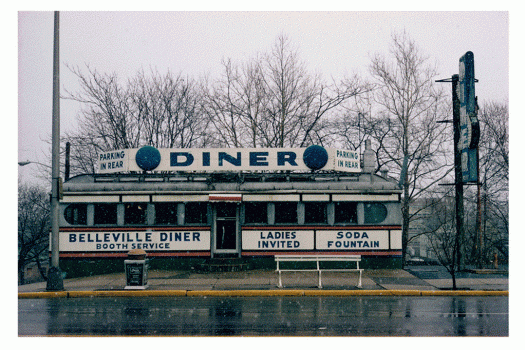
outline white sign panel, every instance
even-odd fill
[[[153,147],[148,146],[138,149],[119,150],[98,154],[97,173],[109,173],[135,171],[199,171],[203,172],[226,171],[274,171],[291,170],[302,171],[321,170],[325,171],[334,170],[349,172],[361,172],[360,166],[359,153],[355,151],[349,151],[313,146],[306,148],[264,148],[176,149],[157,149]]]
[[[334,161],[334,170],[338,171],[353,172],[361,172],[359,152],[355,151],[342,150],[338,149],[331,149],[332,157]]]
[[[368,250],[370,249],[379,250],[389,249],[389,231],[385,230],[369,231],[352,231],[316,231],[316,250]]]
[[[242,231],[242,250],[312,250],[314,247],[314,231],[307,230],[303,231],[282,231],[278,230],[274,231],[259,231],[257,230],[253,231]]]
[[[97,167],[98,173],[109,173],[125,171],[129,171],[129,154],[131,150],[118,150],[116,151],[106,152],[99,154],[97,161]]]
[[[402,231],[400,230],[393,230],[395,231],[390,231],[390,249],[402,249]]]
[[[142,249],[146,251],[210,250],[210,231],[140,231],[84,232],[68,232],[60,231],[60,251],[102,252],[119,251],[126,251],[134,249]]]

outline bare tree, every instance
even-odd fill
[[[426,208],[430,213],[425,221],[427,242],[429,242],[432,250],[441,265],[445,267],[450,274],[452,279],[452,289],[457,290],[456,277],[456,273],[458,264],[457,259],[457,249],[461,246],[457,244],[457,239],[454,209],[454,198],[445,193],[438,198],[433,198],[428,200],[430,205]]]
[[[481,132],[479,147],[479,179],[481,185],[479,189],[479,204],[478,195],[473,188],[468,188],[465,192],[465,198],[467,202],[466,209],[469,214],[467,218],[477,218],[477,220],[467,220],[467,229],[471,240],[470,245],[473,249],[471,256],[472,263],[477,259],[478,265],[486,264],[497,253],[504,258],[508,258],[509,219],[509,124],[508,107],[506,103],[488,102],[483,105],[478,114],[480,122]]]
[[[201,84],[192,79],[170,73],[162,75],[155,71],[146,74],[142,72],[122,83],[115,74],[100,73],[88,66],[86,73],[77,68],[69,68],[78,77],[81,88],[77,93],[67,92],[65,97],[82,103],[78,130],[66,135],[63,140],[71,142],[71,173],[93,173],[96,168],[96,155],[103,151],[126,148],[135,148],[145,145],[174,148],[213,146],[244,147],[302,147],[314,143],[323,144],[329,137],[326,120],[330,111],[337,109],[344,101],[369,89],[355,77],[344,79],[338,83],[325,84],[318,75],[310,75],[288,38],[283,35],[278,37],[270,51],[242,64],[233,64],[231,60],[223,61],[224,72],[218,80]]]
[[[479,164],[481,187],[479,203],[475,186],[469,186],[465,188],[465,222],[466,234],[459,242],[455,225],[454,202],[453,198],[452,187],[442,187],[417,200],[419,212],[413,216],[418,217],[419,235],[426,237],[433,254],[452,276],[453,288],[456,288],[455,275],[459,267],[457,259],[457,251],[461,248],[461,254],[467,264],[481,263],[486,263],[493,259],[496,252],[505,261],[508,257],[508,108],[505,104],[491,102],[484,105],[479,114],[481,133],[479,148]]]
[[[268,97],[263,83],[260,62],[256,59],[241,65],[234,65],[232,61],[229,59],[222,62],[224,70],[222,76],[207,89],[205,107],[211,124],[216,131],[214,144],[222,146],[237,147],[257,147],[264,143],[261,136],[268,126],[264,125],[268,101]]]
[[[207,125],[206,120],[202,112],[200,89],[197,82],[180,74],[176,76],[169,72],[162,76],[156,71],[152,71],[149,77],[142,71],[131,81],[130,85],[135,90],[132,94],[133,104],[137,110],[139,117],[141,129],[141,139],[144,143],[158,147],[175,148],[184,148],[201,145]]]
[[[507,104],[493,102],[489,102],[484,105],[480,111],[479,116],[481,128],[481,134],[479,147],[480,151],[480,167],[484,173],[484,182],[489,182],[495,194],[498,192],[508,192],[509,168],[509,117]]]
[[[403,229],[402,238],[404,254],[409,240],[410,219],[418,213],[411,213],[409,209],[411,202],[429,191],[452,171],[452,132],[446,129],[446,125],[437,123],[440,119],[447,119],[450,108],[445,99],[445,94],[434,82],[437,73],[435,68],[428,62],[428,58],[422,55],[417,45],[406,33],[392,35],[392,44],[389,57],[378,54],[371,59],[370,72],[374,82],[373,93],[360,95],[353,107],[347,109],[347,113],[340,118],[337,125],[351,124],[359,126],[361,138],[352,142],[339,135],[344,144],[360,145],[364,138],[372,138],[377,160],[377,169],[386,169],[399,178],[403,190],[402,203]],[[403,253],[403,265],[406,259]]]
[[[329,112],[337,108],[346,100],[367,90],[367,87],[356,78],[346,79],[339,83],[325,84],[319,75],[309,74],[304,63],[299,58],[298,50],[294,48],[287,36],[280,35],[269,52],[258,56],[243,65],[235,65],[229,60],[223,62],[224,70],[221,79],[208,89],[206,105],[216,131],[218,144],[239,147],[303,147],[313,143],[322,143],[328,134],[325,120]]]
[[[35,263],[44,279],[46,279],[46,273],[42,263],[48,259],[50,222],[49,217],[49,194],[43,189],[35,185],[31,186],[19,183],[18,188],[18,272],[19,284],[25,284],[25,268],[28,264]]]
[[[143,70],[123,84],[115,74],[104,74],[87,67],[87,73],[83,73],[79,68],[70,68],[79,79],[81,91],[75,93],[67,92],[66,98],[80,102],[82,106],[77,130],[64,136],[64,141],[71,142],[71,153],[72,173],[93,173],[96,167],[96,157],[99,152],[115,149],[136,148],[146,145],[177,148],[196,147],[204,145],[206,141],[207,118],[203,114],[199,84],[192,79],[173,74],[169,72],[163,75],[153,70],[147,76]]]

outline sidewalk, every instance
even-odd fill
[[[348,294],[353,291],[359,294],[383,295],[390,291],[414,292],[407,294],[436,295],[442,290],[442,294],[451,294],[452,281],[450,278],[428,279],[419,278],[408,271],[400,269],[382,269],[378,270],[364,270],[362,278],[362,288],[357,288],[358,274],[354,272],[323,272],[322,277],[323,289],[317,288],[317,272],[283,272],[282,278],[283,288],[278,288],[278,274],[272,270],[255,270],[235,272],[223,272],[201,273],[186,271],[169,271],[151,270],[148,274],[148,286],[145,291],[125,290],[138,296],[155,295],[154,291],[172,291],[178,294],[190,295],[194,291],[201,295],[208,292],[212,295],[219,291],[235,291],[237,295],[250,294],[247,292],[262,291],[267,295],[274,294],[282,294],[293,290],[312,295],[316,291],[320,294],[334,294],[338,291]],[[124,272],[112,274],[80,278],[64,279],[64,288],[66,292],[83,292],[85,297],[92,291],[92,295],[101,294],[108,295],[108,292],[124,291],[126,281]],[[463,295],[475,291],[477,295],[484,292],[488,295],[508,295],[508,277],[501,275],[487,277],[483,276],[457,279],[457,287]],[[46,290],[46,282],[41,282],[18,286],[19,297],[36,297],[34,293],[50,294]]]

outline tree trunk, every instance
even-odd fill
[[[19,267],[18,272],[19,285],[24,285],[25,283],[25,281],[24,268]]]
[[[456,278],[455,271],[455,267],[453,267],[451,271],[452,283],[452,289],[455,290],[457,289]]]
[[[48,273],[46,269],[41,265],[41,261],[37,258],[37,266],[41,276],[44,280],[45,281],[47,281],[47,275]]]

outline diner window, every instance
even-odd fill
[[[245,205],[245,224],[263,224],[267,223],[268,218],[267,211],[267,202],[252,202],[254,203],[246,202]]]
[[[297,206],[297,202],[275,202],[275,224],[293,223],[297,223],[298,221]]]
[[[305,223],[327,223],[327,207],[326,203],[322,202],[305,202]]]
[[[87,204],[71,204],[66,207],[64,213],[64,217],[67,223],[74,225],[87,225]]]
[[[335,223],[346,224],[352,223],[353,224],[357,223],[357,203],[353,202],[335,202]]]
[[[385,220],[387,216],[387,209],[385,205],[381,203],[364,203],[364,219],[365,223],[373,224],[375,223],[379,223]]]
[[[167,224],[174,225],[178,223],[177,217],[178,203],[155,203],[155,224]]]
[[[124,209],[125,207],[124,214],[124,224],[129,225],[146,224],[146,215],[147,203],[126,203]]]
[[[117,224],[117,204],[108,204],[94,204],[94,225],[113,225]]]
[[[207,224],[207,202],[189,202],[185,204],[185,224]]]

